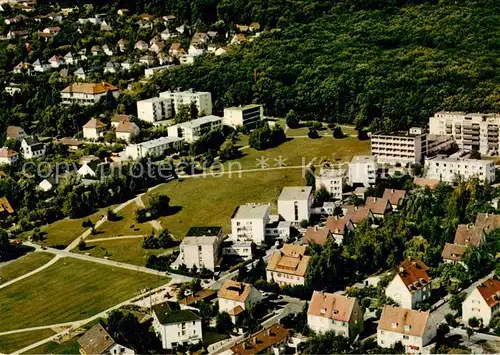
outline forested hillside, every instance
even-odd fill
[[[352,122],[365,126],[379,116],[386,129],[405,128],[412,124],[425,121],[430,114],[440,109],[474,111],[500,111],[499,90],[500,77],[498,73],[500,46],[500,3],[493,0],[465,1],[352,1],[324,2],[281,0],[207,0],[175,1],[138,1],[136,11],[158,11],[183,16],[199,30],[207,30],[218,20],[218,26],[230,28],[232,23],[247,23],[257,20],[266,30],[259,39],[246,44],[223,57],[208,56],[193,66],[181,66],[156,79],[160,88],[187,87],[211,91],[216,99],[216,107],[257,101],[265,104],[268,115],[285,115],[291,108],[307,119],[313,119]],[[119,1],[105,5],[114,8],[124,7],[134,8],[130,1]],[[257,73],[257,82],[253,78],[254,68]]]

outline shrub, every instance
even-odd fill
[[[470,318],[469,317],[468,323],[470,327],[477,328],[480,324],[480,322],[478,318],[474,317]]]

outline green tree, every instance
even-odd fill
[[[297,128],[299,125],[300,120],[299,120],[298,116],[294,110],[292,108],[291,111],[290,109],[285,117],[286,125],[290,128]]]
[[[181,123],[186,122],[192,119],[190,107],[189,105],[179,105],[176,113],[174,117],[174,123]]]
[[[216,328],[220,333],[224,333],[224,334],[231,331],[234,327],[234,326],[228,313],[224,312],[219,312],[216,317]]]

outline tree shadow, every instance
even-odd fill
[[[182,210],[182,206],[170,206],[167,212],[164,216],[169,216],[174,215],[181,211]]]

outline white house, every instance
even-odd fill
[[[163,72],[171,68],[175,67],[175,65],[171,64],[173,65],[161,65],[156,67],[146,68],[144,70],[144,74],[146,78],[150,78],[155,75],[159,73]]]
[[[51,68],[58,68],[61,64],[62,66],[63,62],[59,56],[55,55],[48,60],[48,61]]]
[[[80,353],[83,355],[100,354],[110,354],[131,355],[135,354],[134,350],[124,345],[118,343],[106,330],[100,323],[97,323],[82,336],[78,341]]]
[[[395,301],[399,306],[410,309],[414,308],[417,303],[427,300],[431,295],[431,280],[427,273],[428,268],[422,261],[416,260],[404,260],[397,268],[397,272],[393,280],[388,285],[385,292],[385,295]]]
[[[492,160],[466,159],[440,156],[436,156],[431,158],[425,159],[425,174],[427,178],[446,182],[453,183],[458,179],[466,180],[470,178],[475,177],[484,182],[491,182],[495,181],[495,162]]]
[[[213,272],[220,259],[221,253],[221,243],[223,238],[222,227],[191,227],[180,245],[180,253],[178,259],[171,265],[174,267],[183,264],[190,270],[194,265],[198,269],[205,268]]]
[[[79,59],[75,58],[71,52],[69,52],[64,56],[64,60],[66,64],[70,65],[77,64],[78,60]]]
[[[162,92],[158,95],[161,97],[171,98],[175,112],[178,112],[181,106],[190,106],[193,102],[196,106],[199,114],[212,115],[212,100],[210,92],[196,92],[191,89],[186,91],[170,91]]]
[[[305,277],[310,257],[305,255],[306,251],[306,246],[302,245],[288,244],[284,244],[282,249],[275,251],[272,255],[266,268],[266,277],[268,282],[273,281],[280,285],[305,285]]]
[[[144,100],[137,101],[137,106],[138,118],[144,121],[152,123],[165,120],[171,117],[173,113],[172,108],[171,99],[163,97],[156,97]]]
[[[127,122],[121,121],[115,128],[116,138],[119,139],[129,142],[140,133],[140,129],[135,123],[131,122]]]
[[[75,71],[74,74],[75,77],[80,80],[86,80],[86,75],[84,69],[81,67]]]
[[[82,177],[98,177],[99,174],[103,174],[107,171],[110,166],[109,162],[105,161],[101,159],[97,159],[85,162],[84,162],[82,166],[77,170],[77,174]]]
[[[31,137],[27,136],[27,137],[23,138],[21,142],[21,150],[24,158],[29,159],[40,157],[45,155],[46,151],[46,145],[38,140],[35,136]]]
[[[155,60],[155,58],[153,56],[149,55],[145,55],[141,57],[140,56],[139,63],[140,63],[144,65],[149,67],[150,66],[154,64]]]
[[[262,296],[259,290],[256,289],[253,285],[234,281],[232,280],[226,280],[224,284],[218,293],[218,298],[219,312],[226,312],[231,316],[234,322],[239,314],[246,310],[248,310],[255,304],[262,300]]]
[[[121,93],[118,88],[108,83],[103,82],[101,83],[75,83],[71,84],[67,87],[61,91],[62,104],[93,105],[98,102],[101,98],[111,94],[116,97]]]
[[[54,179],[52,176],[41,181],[38,186],[39,186],[39,189],[46,192],[52,190],[57,185],[55,177]]]
[[[240,126],[245,127],[253,127],[264,119],[263,109],[263,105],[253,104],[243,106],[235,107],[224,108],[224,124],[232,127],[236,127]]]
[[[187,344],[196,344],[203,341],[202,324],[201,318],[193,311],[189,309],[181,310],[178,303],[170,302],[164,302],[153,306],[153,327],[155,331],[160,337],[164,349],[173,349],[180,345]]]
[[[334,199],[342,200],[343,193],[347,178],[346,177],[346,172],[344,169],[336,168],[322,167],[319,172],[315,179],[316,191],[323,187],[331,194]]]
[[[423,348],[430,343],[436,334],[436,325],[429,312],[425,312],[403,308],[390,306],[385,306],[382,313],[377,329],[377,345],[384,348],[392,348],[396,343],[401,342],[407,353],[422,353]]]
[[[368,187],[376,183],[377,175],[377,158],[374,156],[354,156],[351,161],[349,165],[349,177],[348,181],[350,185],[358,184],[362,184],[363,186]]]
[[[11,164],[18,160],[18,153],[5,147],[1,147],[3,148],[0,148],[0,164]]]
[[[298,223],[304,220],[309,220],[311,213],[311,207],[313,203],[312,187],[308,186],[288,186],[283,188],[278,200],[278,213],[287,221]]]
[[[253,255],[253,250],[252,243],[254,242],[248,241],[235,241],[231,239],[227,239],[229,240],[224,241],[222,245],[222,255],[225,256],[239,257],[244,260],[248,260],[252,259]]]
[[[41,64],[41,62],[38,58],[32,65],[35,72],[44,72],[48,70],[50,66],[47,64]]]
[[[237,207],[231,219],[232,235],[232,239],[236,241],[253,241],[255,244],[260,245],[264,243],[266,233],[265,228],[269,221],[269,216],[270,206],[266,204],[246,204]]]
[[[307,323],[310,329],[317,333],[323,333],[332,331],[339,335],[349,338],[354,338],[363,331],[364,325],[363,311],[357,299],[353,297],[349,297],[337,294],[333,294],[320,291],[314,291],[308,308],[307,317]]]
[[[183,138],[187,142],[191,143],[199,139],[202,135],[218,128],[222,127],[222,118],[214,115],[208,115],[210,116],[205,116],[189,121],[173,125],[167,128],[168,132],[168,136],[175,137]]]
[[[94,118],[92,118],[82,127],[83,129],[83,137],[86,139],[91,139],[96,140],[104,135],[106,129],[106,125],[102,122],[101,121]]]
[[[144,51],[148,50],[149,47],[147,43],[141,40],[137,42],[136,43],[134,47],[134,48],[140,50],[140,51]]]
[[[143,158],[148,156],[151,157],[156,157],[164,155],[171,150],[179,150],[182,146],[183,140],[179,138],[175,137],[163,137],[141,143],[128,145],[126,148],[126,156],[135,160]]]
[[[468,296],[464,301],[462,305],[462,312],[464,323],[468,324],[469,319],[476,318],[481,321],[484,327],[488,326],[493,316],[499,312],[500,308],[500,280],[495,278],[491,278],[477,286]]]

